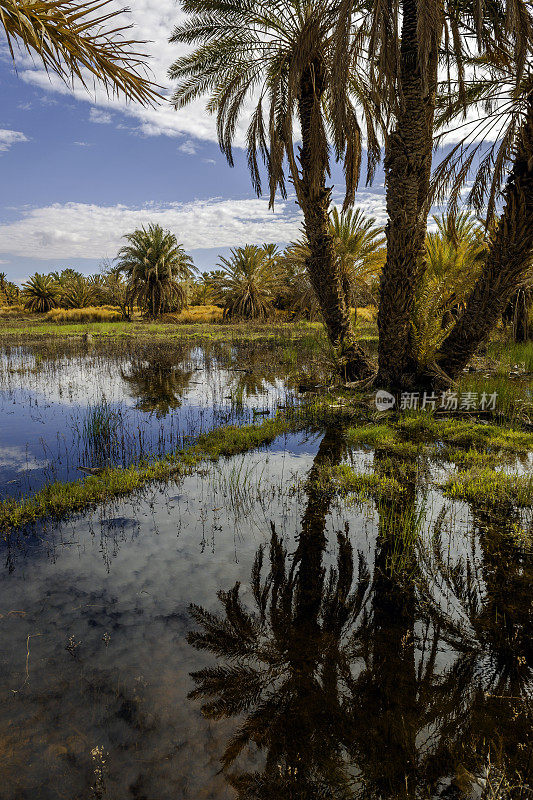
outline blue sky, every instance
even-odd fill
[[[257,199],[252,191],[243,150],[236,147],[234,170],[227,164],[217,145],[214,119],[206,111],[202,100],[177,113],[168,105],[149,110],[107,97],[99,87],[91,96],[81,87],[68,88],[21,53],[17,73],[0,41],[0,175],[0,270],[19,283],[31,274],[71,266],[87,274],[97,271],[103,260],[115,258],[123,234],[149,222],[158,222],[176,234],[201,270],[214,268],[219,254],[227,254],[230,247],[269,241],[284,244],[300,236],[301,217],[293,198],[277,203],[274,212],[269,211],[267,198]],[[167,70],[172,61],[183,51],[167,40],[181,13],[174,0],[134,0],[131,5],[136,38],[146,40],[155,80],[170,94]],[[360,191],[355,203],[384,223],[383,173],[379,170],[373,186]],[[334,200],[340,202],[343,184],[341,169],[333,167]],[[237,129],[237,144],[244,144],[246,117]]]
[[[243,150],[236,148],[235,169],[228,166],[216,143],[214,120],[199,102],[178,113],[169,107],[156,109],[127,106],[122,100],[110,99],[99,89],[91,97],[80,86],[71,91],[21,54],[16,73],[5,49],[0,52],[1,83],[0,88],[0,269],[18,283],[34,272],[72,266],[87,274],[96,271],[103,260],[115,257],[122,235],[140,225],[155,221],[174,231],[201,270],[214,268],[219,254],[226,254],[231,246],[270,241],[285,243],[300,236],[300,215],[292,197],[278,204],[272,213],[266,199],[257,200],[251,188]],[[136,38],[152,40],[148,45],[154,77],[170,91],[166,70],[180,50],[166,40],[181,13],[173,0],[136,0],[131,4]],[[383,220],[382,175],[374,187],[361,193],[359,203]],[[332,177],[339,197],[342,190],[342,173],[336,168]],[[238,132],[238,143],[244,143],[244,121]]]

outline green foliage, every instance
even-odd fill
[[[451,498],[465,501],[477,507],[489,507],[504,512],[511,507],[526,508],[533,508],[533,475],[523,475],[509,474],[489,469],[473,469],[461,472],[445,481],[441,487],[446,495]]]
[[[366,216],[360,208],[340,213],[335,207],[330,214],[329,230],[332,237],[339,268],[343,289],[348,306],[373,303],[374,299],[372,285],[378,274],[385,258],[385,240],[382,228],[376,224],[375,218]],[[309,256],[309,248],[306,240],[300,240],[289,245],[280,260],[280,266],[283,271],[283,294],[288,306],[296,317],[314,319],[319,317],[319,306],[307,274],[306,263]]]
[[[60,304],[61,294],[61,289],[57,281],[52,275],[44,275],[36,273],[23,284],[22,297],[25,307],[32,312],[44,313],[56,307]]]
[[[455,323],[482,268],[486,252],[486,243],[482,226],[467,211],[459,214],[450,213],[434,218],[438,231],[426,235],[426,270],[417,290],[412,319],[412,330],[419,361],[424,366],[429,366]]]
[[[117,268],[125,274],[133,296],[144,311],[154,318],[165,312],[172,311],[180,312],[186,303],[186,293],[183,285],[184,281],[191,278],[195,270],[192,260],[185,252],[183,246],[178,243],[175,235],[165,230],[159,225],[150,224],[147,230],[143,227],[124,237],[128,243],[119,252],[116,262]]]
[[[61,307],[68,309],[83,309],[94,305],[97,298],[97,294],[93,286],[81,275],[77,275],[61,282]]]
[[[247,244],[245,247],[232,249],[229,259],[222,257],[220,263],[222,274],[216,283],[219,298],[224,302],[224,319],[265,319],[269,314],[280,286],[280,278],[276,260],[265,248]]]

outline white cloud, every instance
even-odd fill
[[[110,113],[94,107],[90,109],[89,120],[94,123],[103,124],[110,124],[113,119]]]
[[[17,131],[5,129],[0,129],[0,151],[5,151],[9,150],[12,145],[16,143],[27,142],[28,140],[24,133]]]
[[[74,141],[74,145],[82,147],[91,147],[92,145],[93,144],[88,142],[82,141]]]
[[[181,152],[188,155],[196,155],[198,148],[195,142],[189,139],[179,146],[178,149]]]
[[[187,250],[232,247],[267,241],[283,243],[300,237],[302,224],[301,214],[292,197],[286,201],[277,203],[274,210],[269,210],[267,200],[262,198],[232,199],[215,198],[184,203],[150,204],[140,207],[121,205],[108,206],[80,203],[55,204],[38,208],[22,208],[20,218],[0,225],[0,253],[10,256],[38,259],[96,259],[113,258],[122,244],[122,236],[140,226],[157,223],[172,231]],[[375,217],[380,224],[385,222],[385,199],[380,191],[364,190],[358,193],[357,203],[366,213]]]
[[[174,232],[188,250],[235,246],[266,241],[288,241],[300,235],[301,218],[297,208],[292,201],[277,204],[274,211],[269,211],[267,201],[262,199],[227,200],[216,198],[180,204],[160,205],[151,204],[141,207],[129,207],[124,205],[102,206],[79,203],[56,204],[40,208],[23,209],[20,219],[0,225],[0,253],[12,256],[40,259],[97,258],[114,257],[121,244],[121,236],[139,226],[157,223]]]

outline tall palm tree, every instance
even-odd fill
[[[15,62],[14,45],[18,45],[32,56],[37,56],[47,70],[57,73],[67,84],[76,78],[87,87],[87,73],[102,84],[110,94],[124,94],[127,99],[145,104],[154,102],[159,96],[154,85],[142,73],[146,62],[138,48],[141,42],[125,38],[123,34],[130,26],[122,23],[123,10],[114,9],[109,6],[110,0],[77,0],[0,0],[0,21],[6,36],[11,56]]]
[[[430,190],[435,112],[440,65],[446,68],[448,75],[457,74],[461,99],[465,93],[465,59],[476,46],[480,52],[507,42],[512,38],[516,43],[517,69],[524,71],[526,45],[532,35],[528,5],[524,0],[507,0],[488,12],[485,3],[430,0],[422,3],[417,0],[390,0],[385,3],[372,3],[365,24],[368,35],[368,48],[361,48],[361,57],[370,61],[370,83],[373,93],[382,99],[393,121],[393,127],[386,139],[384,159],[388,221],[387,227],[387,259],[381,274],[378,322],[379,338],[379,366],[377,384],[394,388],[413,388],[420,380],[411,320],[416,292],[425,270],[425,237],[430,206]],[[347,1],[341,4],[339,35],[344,37],[353,13],[352,4]],[[347,60],[337,59],[339,73],[346,72]]]
[[[22,298],[25,306],[28,310],[39,313],[44,313],[60,305],[61,289],[56,280],[50,275],[45,275],[36,273],[22,284]]]
[[[224,301],[224,318],[258,319],[266,317],[271,310],[280,281],[278,268],[271,252],[254,245],[246,245],[245,247],[232,249],[229,259],[221,256],[219,266],[223,272],[216,283],[220,298]]]
[[[143,227],[124,237],[128,244],[121,248],[116,259],[116,266],[125,274],[133,295],[141,307],[153,318],[168,310],[181,310],[186,300],[185,292],[182,284],[184,280],[191,278],[195,270],[192,260],[186,253],[182,245],[178,243],[175,235],[156,224],[151,224],[147,229]]]
[[[481,65],[488,71],[480,76],[476,75],[470,88],[467,107],[480,109],[481,119],[468,139],[453,149],[437,170],[435,180],[437,198],[448,188],[451,179],[451,202],[455,204],[468,176],[475,157],[483,152],[478,138],[497,140],[483,156],[468,199],[477,211],[487,206],[487,225],[491,232],[489,251],[484,268],[467,301],[465,311],[443,344],[439,356],[439,365],[453,378],[464,368],[479,346],[487,339],[514,292],[520,289],[530,275],[533,261],[533,70],[531,66],[517,77],[513,59],[503,51],[497,51],[491,58],[487,57]],[[458,99],[451,111],[443,116],[443,123],[462,111]],[[495,220],[498,199],[501,195],[504,206],[499,221]],[[483,105],[491,102],[497,106],[483,115]],[[533,51],[530,47],[529,59]]]
[[[209,94],[208,109],[216,113],[219,143],[229,162],[233,164],[232,147],[239,119],[246,115],[249,120],[247,135],[248,162],[254,187],[259,195],[262,189],[260,158],[266,167],[271,206],[277,192],[286,197],[285,159],[303,216],[309,252],[306,265],[311,283],[318,298],[330,341],[337,349],[347,377],[371,374],[368,359],[356,342],[344,297],[328,217],[330,201],[328,135],[332,140],[336,158],[343,163],[346,180],[345,206],[351,205],[359,178],[361,155],[361,128],[356,112],[356,96],[365,118],[371,170],[379,150],[370,107],[363,83],[351,69],[335,77],[335,62],[341,49],[353,68],[352,52],[356,43],[356,31],[353,27],[340,45],[336,35],[338,0],[252,0],[239,0],[228,5],[215,0],[186,0],[182,7],[191,17],[174,30],[171,41],[197,45],[193,52],[178,59],[168,73],[177,83],[173,98],[175,108],[182,108],[199,96]],[[297,155],[294,144],[294,124],[299,123],[302,143]],[[249,98],[255,104],[251,114],[245,104]]]

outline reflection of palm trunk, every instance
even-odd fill
[[[473,735],[492,743],[504,758],[510,775],[514,772],[521,773],[526,781],[525,770],[528,766],[528,748],[533,722],[533,704],[531,692],[533,677],[533,606],[531,600],[531,587],[533,576],[533,560],[530,554],[523,553],[513,542],[512,527],[517,521],[485,518],[478,520],[479,527],[483,532],[479,537],[482,553],[481,572],[487,598],[477,624],[480,631],[489,637],[493,668],[497,671],[497,676],[491,683],[491,691],[483,695],[482,708],[477,708],[472,721]],[[499,739],[494,741],[496,731]]]
[[[416,487],[414,480],[407,484],[404,497],[382,504],[379,511],[379,536],[376,550],[374,575],[370,653],[371,669],[364,683],[366,690],[363,710],[371,721],[371,730],[365,729],[362,747],[365,757],[362,766],[365,779],[380,797],[400,798],[414,795],[416,772],[416,735],[419,728],[420,710],[417,701],[417,680],[415,666],[414,626],[415,622],[415,590],[414,575],[416,562],[414,536]],[[388,463],[381,464],[379,454],[375,454],[376,471],[382,474],[394,474],[394,468]]]
[[[308,478],[307,487],[308,500],[302,519],[301,531],[295,557],[295,564],[298,570],[297,583],[296,615],[295,620],[303,636],[317,630],[319,609],[323,598],[324,569],[322,562],[324,551],[326,547],[326,520],[332,501],[331,493],[320,484],[320,471],[327,465],[339,465],[346,448],[344,432],[337,428],[330,427],[326,429]]]
[[[326,187],[326,176],[328,172],[328,148],[321,120],[321,101],[323,77],[323,65],[318,62],[305,72],[301,83],[298,107],[302,136],[301,159],[301,178],[298,182],[298,199],[303,213],[305,229],[309,247],[309,256],[306,263],[309,278],[319,304],[330,342],[340,353],[344,375],[351,380],[369,376],[372,371],[367,356],[357,344],[351,324],[342,284],[339,262],[335,253],[333,238],[329,229],[330,189]]]
[[[528,113],[521,132],[514,164],[504,192],[505,202],[504,209],[492,241],[484,268],[469,297],[463,314],[446,339],[440,351],[439,364],[452,379],[461,372],[481,344],[486,341],[497,322],[514,290],[520,285],[530,267],[533,248],[533,92],[528,99]]]

